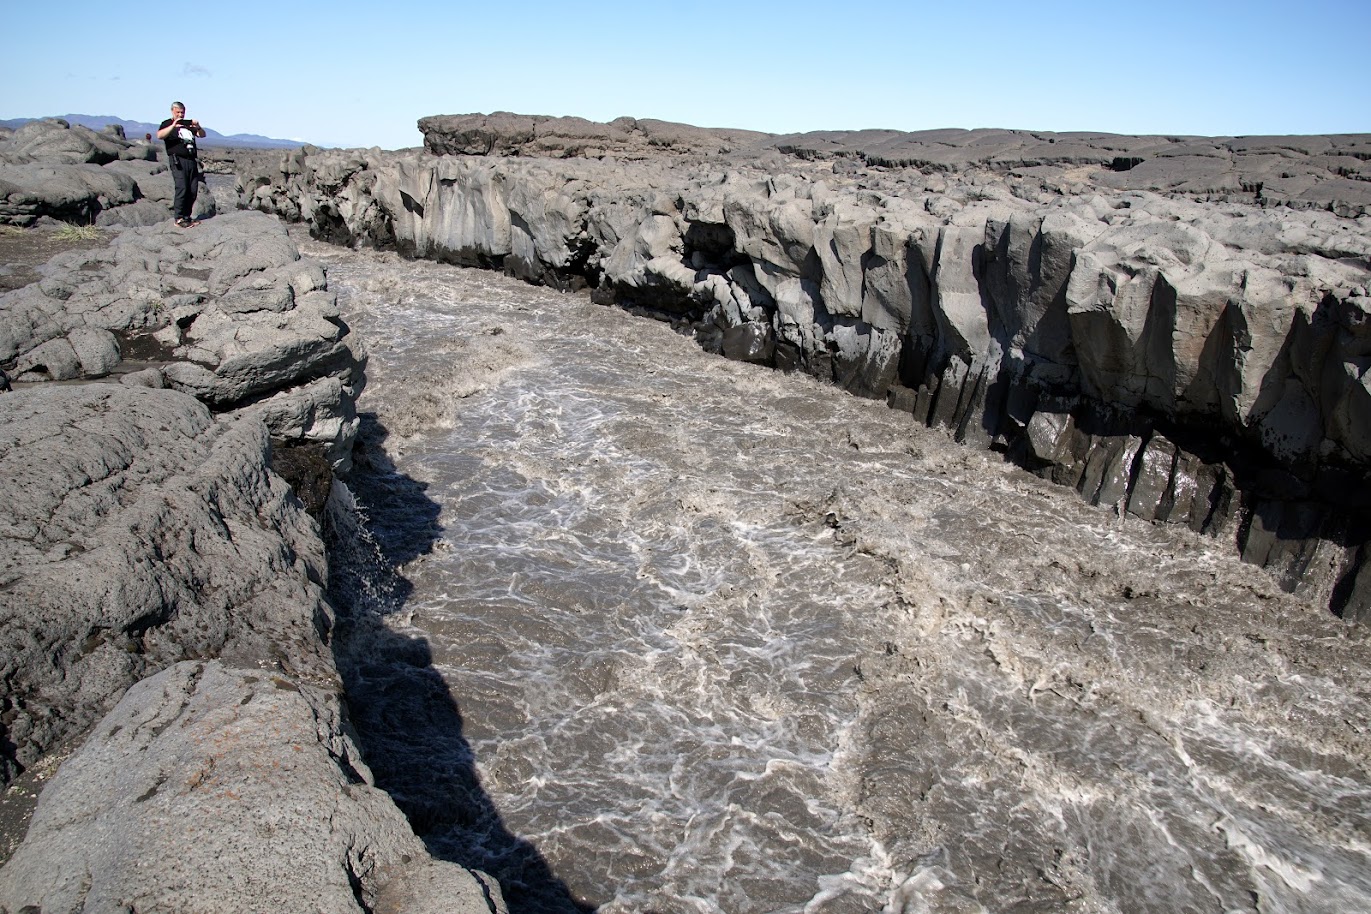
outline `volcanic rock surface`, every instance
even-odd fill
[[[319,525],[333,472],[347,470],[358,425],[354,404],[365,354],[340,318],[320,264],[303,258],[278,219],[237,212],[183,231],[168,222],[106,234],[107,247],[85,242],[37,267],[37,279],[0,294],[0,501],[0,769],[0,783],[23,782],[0,801],[7,861],[0,871],[0,910],[390,911],[421,890],[445,911],[503,911],[499,887],[480,874],[432,858],[361,759],[347,715],[335,652],[338,619],[327,597],[328,567]],[[22,843],[8,853],[24,822],[23,799],[48,776]],[[46,247],[57,235],[37,226],[5,235],[11,247],[31,233]]]
[[[426,153],[305,149],[282,157],[277,168],[245,167],[239,173],[243,204],[306,223],[319,238],[490,268],[562,288],[591,287],[597,300],[657,312],[725,356],[806,372],[945,428],[958,439],[993,448],[1090,500],[1148,520],[1179,523],[1232,541],[1247,559],[1271,569],[1284,585],[1352,619],[1371,613],[1367,471],[1371,458],[1371,297],[1370,137],[1131,137],[1015,131],[851,132],[779,137],[622,119],[608,124],[497,113],[424,118]]]
[[[360,386],[365,353],[340,321],[321,266],[303,258],[278,222],[258,214],[238,213],[210,220],[188,232],[166,222],[117,234],[108,247],[61,253],[42,268],[42,279],[0,296],[0,364],[17,383],[109,378],[127,383],[188,392],[217,411],[247,409],[260,415],[280,442],[320,444],[336,467],[346,468],[357,423],[353,402]]]
[[[427,911],[482,912],[501,909],[499,887],[485,876],[431,858],[391,800],[375,787],[351,737],[334,688],[328,683],[210,660],[181,662],[133,686],[47,786],[25,842],[0,873],[0,902],[9,910],[110,910],[238,912],[420,910],[387,903],[423,891]]]
[[[116,124],[100,132],[53,117],[31,122],[15,130],[0,129],[0,225],[30,226],[43,219],[82,224],[112,225],[152,225],[170,218],[174,184],[166,165],[158,162],[158,147],[143,141],[129,141]],[[215,214],[214,195],[202,192],[197,198],[192,215],[201,219]]]

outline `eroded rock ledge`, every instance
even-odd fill
[[[358,425],[353,403],[363,381],[364,349],[342,323],[320,264],[302,258],[278,221],[253,213],[236,213],[210,220],[188,232],[168,222],[115,234],[108,247],[62,253],[44,266],[42,279],[0,296],[0,365],[15,383],[108,379],[132,385],[175,389],[192,395],[217,412],[248,410],[261,417],[277,440],[288,443],[313,443],[324,449],[334,467],[345,471]]]
[[[1367,469],[1371,459],[1371,216],[1366,216],[1368,136],[1210,139],[951,131],[937,134],[823,134],[779,138],[622,119],[610,125],[503,114],[427,118],[419,123],[432,152],[323,151],[307,147],[269,166],[239,170],[244,205],[308,223],[315,236],[354,245],[394,246],[407,255],[489,267],[560,288],[590,287],[597,300],[646,309],[676,321],[714,352],[828,379],[861,396],[877,398],[963,440],[1000,449],[1018,462],[1128,516],[1179,523],[1232,541],[1248,560],[1269,568],[1286,586],[1350,619],[1371,616]]]
[[[72,752],[44,787],[22,843],[0,870],[0,911],[503,911],[500,888],[480,873],[432,858],[361,758],[347,716],[336,612],[327,597],[328,567],[319,525],[273,465],[284,449],[329,472],[347,467],[357,427],[353,401],[361,383],[362,351],[339,318],[321,266],[301,258],[278,219],[241,212],[183,231],[169,225],[124,229],[107,248],[62,253],[43,267],[40,281],[0,295],[0,464],[0,743],[0,785]]]

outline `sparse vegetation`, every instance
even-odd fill
[[[55,239],[65,242],[90,241],[100,239],[102,230],[92,225],[74,225],[68,224],[57,230],[54,234]]]

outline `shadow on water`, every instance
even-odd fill
[[[435,667],[427,640],[392,631],[379,621],[385,615],[402,610],[414,590],[399,570],[407,562],[431,551],[440,533],[439,506],[426,495],[425,485],[398,472],[383,451],[386,432],[373,414],[364,414],[354,472],[348,480],[357,504],[355,520],[333,514],[329,527],[330,594],[339,612],[333,647],[358,741],[378,785],[389,794],[435,857],[485,872],[499,881],[510,911],[516,914],[591,912],[595,907],[576,900],[533,845],[508,831],[479,780],[472,751],[464,736],[460,707]]]

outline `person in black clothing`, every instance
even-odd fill
[[[189,227],[197,224],[191,215],[197,194],[198,165],[196,139],[206,137],[206,132],[197,121],[185,118],[185,106],[177,100],[171,104],[171,118],[163,121],[159,126],[157,137],[165,142],[169,166],[172,171],[175,189],[173,207],[177,225],[183,227]]]

